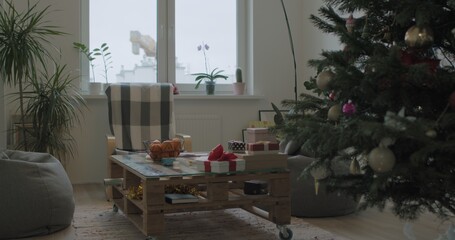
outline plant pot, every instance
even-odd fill
[[[243,95],[244,93],[245,87],[245,83],[243,82],[234,82],[233,85],[233,91],[234,95]]]
[[[214,95],[215,91],[215,87],[216,83],[211,81],[207,81],[206,83],[205,81],[206,89],[206,94],[209,95]]]
[[[103,85],[103,89],[102,93],[105,93],[107,89],[110,85],[110,83],[104,83]]]
[[[98,82],[91,82],[89,85],[89,91],[90,95],[100,95],[101,93],[102,87],[102,83]]]

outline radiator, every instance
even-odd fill
[[[204,115],[204,114],[199,115],[193,114],[183,114],[181,115],[176,115],[176,133],[182,133],[187,134],[191,136],[193,147],[193,152],[204,151],[208,151],[212,149],[217,144],[222,142],[222,129],[221,118],[219,115],[209,114]]]

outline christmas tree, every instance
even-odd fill
[[[366,0],[325,0],[325,5],[319,9],[319,14],[310,16],[311,21],[324,32],[336,35],[342,44],[339,51],[322,51],[320,59],[309,60],[309,65],[315,69],[315,76],[303,84],[312,94],[301,94],[298,100],[286,100],[281,103],[292,110],[282,118],[277,114],[275,130],[282,136],[302,143],[302,149],[317,159],[303,174],[315,178],[316,182],[324,181],[328,184],[329,190],[345,192],[357,198],[362,198],[360,208],[364,209],[375,206],[381,209],[391,202],[395,214],[403,219],[416,219],[421,212],[430,211],[442,218],[455,215],[455,27],[455,0],[449,0]],[[340,175],[331,170],[333,165],[341,163],[351,167],[348,175]]]

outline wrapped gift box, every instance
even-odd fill
[[[271,133],[268,128],[247,128],[247,143],[253,143],[261,141],[277,142],[277,140],[274,134]]]
[[[241,159],[234,159],[229,161],[229,171],[244,171],[245,169],[245,160]]]
[[[198,171],[204,172],[208,172],[221,173],[229,172],[229,162],[227,161],[210,161],[206,160],[208,161],[196,161],[196,166]]]
[[[248,143],[247,146],[246,153],[250,155],[261,154],[275,154],[279,152],[279,144],[275,142],[259,142],[255,143]]]
[[[245,160],[245,170],[248,171],[255,170],[278,169],[287,169],[287,160],[288,156],[285,154],[270,154],[250,155],[244,154],[242,155],[238,154],[239,158]]]
[[[211,172],[211,166],[210,162],[212,161],[204,160],[202,161],[200,160],[196,161],[194,161],[194,165],[195,165],[197,170],[201,172]]]
[[[211,171],[211,172],[218,173],[222,173],[229,172],[229,161],[210,161]]]
[[[244,142],[240,141],[230,140],[232,141],[228,141],[228,149],[230,152],[237,153],[241,153],[245,151],[245,146],[246,144]]]
[[[195,161],[197,170],[202,172],[206,172],[223,173],[233,171],[244,171],[245,169],[245,161],[242,159],[233,159],[235,160],[225,161]]]

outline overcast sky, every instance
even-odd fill
[[[235,41],[230,42],[225,39],[235,40],[235,21],[231,20],[235,13],[235,0],[191,0],[176,0],[176,39],[177,45],[176,54],[179,62],[184,64],[192,72],[204,71],[204,58],[201,52],[197,52],[197,46],[206,41],[210,48],[207,54],[209,63],[212,68],[218,67],[230,72],[235,71]],[[130,39],[130,31],[139,31],[145,35],[149,35],[156,40],[157,27],[156,16],[156,0],[90,0],[90,49],[98,47],[104,42],[108,43],[112,54],[114,70],[110,74],[109,78],[113,80],[123,64],[126,70],[133,69],[135,64],[139,65],[143,55],[142,49],[140,55],[133,55]],[[101,76],[97,76],[97,81],[101,80]],[[97,69],[101,69],[103,65],[99,65]]]

